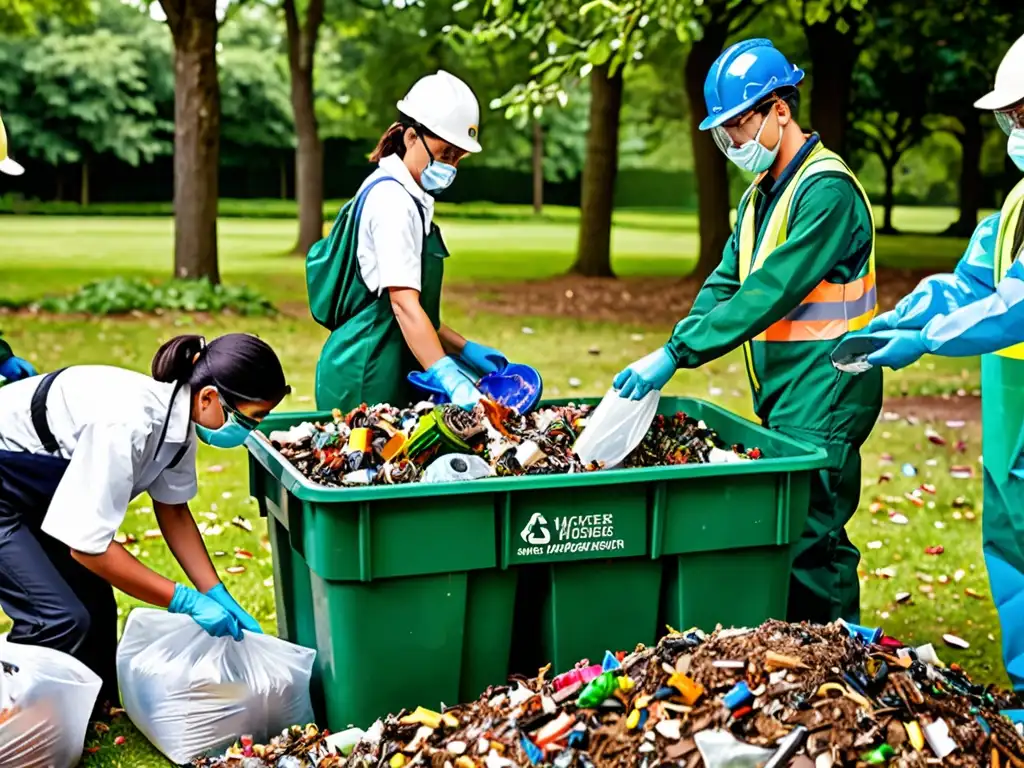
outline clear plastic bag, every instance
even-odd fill
[[[69,768],[78,764],[83,751],[87,727],[102,683],[99,677],[79,661],[64,653],[47,648],[8,642],[5,634],[0,640],[0,660],[18,669],[0,672],[0,768]]]
[[[244,734],[251,734],[257,743],[264,743],[289,725],[309,723],[313,718],[309,689],[315,652],[271,636],[245,632],[242,641],[211,637],[189,617],[141,607],[129,615],[117,653],[117,671],[124,707],[136,726],[164,755],[179,765],[197,757],[222,752]]]
[[[656,414],[660,398],[660,391],[654,390],[638,401],[623,398],[613,389],[608,392],[587,420],[585,428],[573,447],[574,451],[584,463],[601,462],[607,470],[618,466],[640,443],[648,431]]]

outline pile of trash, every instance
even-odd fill
[[[525,765],[594,768],[675,764],[689,768],[823,768],[873,764],[915,768],[941,763],[950,766],[1018,766],[1024,763],[1024,736],[1000,711],[1020,706],[1020,702],[995,688],[975,685],[957,664],[943,665],[932,646],[909,648],[877,631],[840,623],[823,627],[770,621],[756,629],[720,629],[708,637],[698,630],[669,634],[654,648],[639,647],[632,653],[607,654],[600,666],[586,662],[549,680],[547,667],[534,679],[514,679],[511,685],[489,688],[478,701],[436,712],[420,708],[387,717],[354,738],[349,730],[338,740],[339,754],[319,757],[315,748],[291,762],[244,760],[240,748],[223,759],[196,764],[216,768],[279,766],[283,768],[413,768],[508,768]]]
[[[600,463],[584,464],[572,450],[594,407],[574,404],[548,407],[523,415],[490,401],[483,401],[471,413],[456,406],[425,402],[404,410],[388,405],[362,406],[345,415],[335,409],[332,421],[325,423],[304,422],[285,431],[272,432],[269,437],[275,448],[310,480],[330,487],[480,479],[485,477],[576,473],[601,469]],[[740,445],[728,446],[704,423],[679,412],[674,417],[657,416],[641,445],[629,455],[622,466],[635,467],[695,463],[713,463],[761,458],[761,450]]]

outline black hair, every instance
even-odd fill
[[[196,335],[182,335],[169,340],[160,347],[152,361],[152,377],[158,381],[187,383],[194,393],[207,386],[213,386],[233,404],[262,401],[277,402],[290,393],[281,364],[275,352],[266,342],[251,334],[233,333],[216,338],[207,345],[204,337]]]
[[[424,138],[439,138],[436,134],[403,113],[399,112],[396,121],[392,123],[379,140],[377,145],[369,157],[371,162],[378,162],[384,157],[394,154],[403,159],[406,151],[405,137],[406,131],[411,128]]]
[[[763,116],[767,115],[776,99],[779,99],[785,102],[789,108],[793,119],[796,120],[799,112],[800,98],[799,90],[795,87],[789,86],[772,93],[770,97],[767,98],[756,106],[754,110]]]

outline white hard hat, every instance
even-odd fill
[[[478,140],[480,109],[476,96],[466,83],[446,71],[440,70],[435,74],[425,76],[415,83],[405,97],[397,103],[398,110],[447,142],[468,152],[475,153],[482,150]]]
[[[3,124],[2,117],[0,117],[0,172],[9,175],[21,175],[24,171],[24,167],[9,157],[7,153],[7,135]]]
[[[980,109],[996,111],[1004,109],[1024,100],[1024,35],[1012,45],[1003,58],[996,73],[995,86],[992,91],[976,101],[974,106]]]

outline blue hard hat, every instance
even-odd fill
[[[736,43],[725,50],[714,62],[705,80],[704,94],[708,115],[700,124],[700,130],[712,129],[750,110],[776,90],[796,86],[804,79],[804,72],[789,62],[769,39],[757,38]]]

